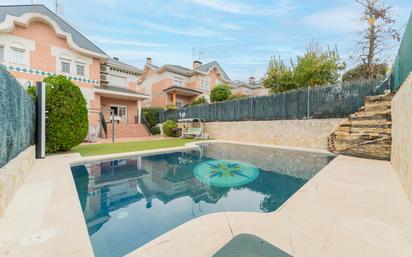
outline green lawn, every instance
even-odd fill
[[[83,156],[90,156],[116,153],[127,152],[167,148],[184,146],[186,143],[191,142],[198,141],[191,139],[168,139],[164,140],[141,141],[133,142],[113,143],[103,144],[99,144],[81,145],[72,149],[75,152],[79,152]]]

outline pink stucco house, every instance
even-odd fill
[[[193,68],[186,68],[181,66],[168,64],[160,66],[153,65],[151,58],[147,58],[146,64],[138,83],[138,91],[145,94],[149,95],[149,98],[143,102],[144,106],[149,107],[161,107],[173,105],[179,108],[189,104],[194,100],[202,96],[209,98],[211,90],[219,83],[231,84],[231,80],[219,64],[215,61],[209,63],[203,64],[199,61],[193,61]]]
[[[79,86],[87,102],[89,113],[89,127],[97,129],[99,121],[99,112],[103,113],[107,121],[110,121],[109,112],[114,112],[116,121],[125,133],[118,137],[126,137],[140,135],[148,135],[146,130],[140,125],[141,103],[150,97],[137,91],[137,84],[139,76],[143,74],[142,70],[122,62],[117,58],[111,58],[104,52],[60,17],[43,5],[9,5],[0,7],[0,62],[25,86],[33,85],[36,81],[40,81],[51,75],[61,74],[71,78],[73,82]],[[128,130],[134,132],[128,134]]]

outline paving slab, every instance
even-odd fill
[[[412,257],[412,207],[400,183],[389,162],[338,156],[280,207],[277,211],[270,213],[229,212],[206,215],[190,221],[157,238],[131,253],[126,257],[156,257],[161,256],[174,257],[204,257],[211,256],[236,235],[246,233],[258,236],[289,254],[296,257],[336,257],[340,256],[363,257]],[[33,169],[0,219],[0,257],[64,257],[69,256],[92,257],[93,253],[69,164],[101,159],[106,157],[117,158],[115,155],[83,158],[78,154],[49,155],[45,160],[37,160]],[[123,157],[138,154],[154,154],[155,150],[117,155]],[[167,151],[180,150],[185,148],[167,149]]]

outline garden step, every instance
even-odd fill
[[[366,113],[370,112],[387,111],[391,109],[391,100],[393,99],[394,95],[395,94],[384,94],[386,95],[374,96],[370,96],[366,97],[364,109]]]
[[[350,126],[341,126],[337,128],[336,132],[357,133],[364,133],[362,134],[371,133],[383,133],[390,134],[391,132],[391,124],[386,124],[378,125],[380,124],[374,125],[353,125],[353,124]]]
[[[114,130],[115,138],[129,138],[142,137],[146,137],[150,136],[150,134],[147,130],[145,126],[142,124],[128,124],[118,123],[114,125]],[[112,124],[108,124],[107,129],[107,136],[109,139],[112,135]]]
[[[392,131],[391,108],[391,99],[393,98],[393,94],[387,94],[383,95],[366,97],[364,106],[357,112],[351,115],[348,119],[341,123],[339,127],[332,133],[328,139],[329,150],[335,153],[360,157],[365,158],[371,158],[383,160],[389,160],[391,152],[391,135]]]

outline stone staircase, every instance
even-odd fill
[[[146,127],[142,124],[133,124],[119,123],[115,123],[114,127],[116,128],[114,130],[115,134],[115,138],[129,138],[144,137],[148,137],[151,135],[150,134]],[[107,138],[111,138],[112,136],[112,124],[107,123]]]
[[[364,106],[357,112],[353,114],[334,131],[328,138],[328,150],[334,153],[347,155],[365,158],[369,158],[383,160],[389,160],[391,153],[391,143],[392,139],[391,134],[391,128],[392,124],[391,119],[391,101],[395,94],[388,93],[383,95],[366,97]]]

